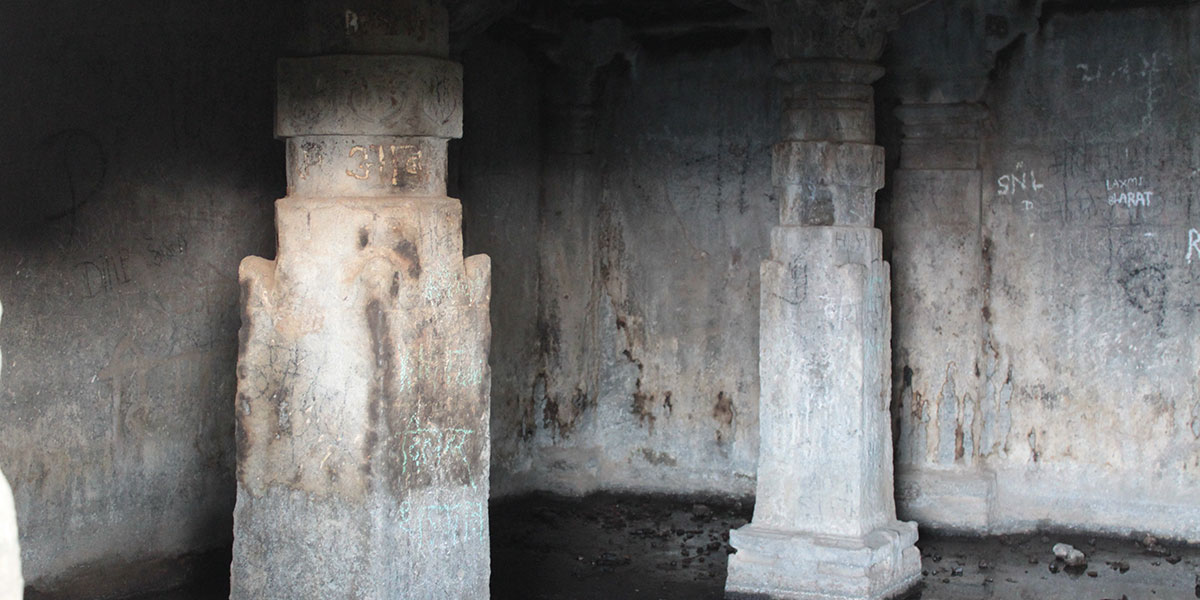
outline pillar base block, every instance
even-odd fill
[[[750,524],[731,532],[730,542],[738,552],[729,556],[725,598],[743,600],[881,600],[898,597],[920,581],[921,575],[920,553],[915,546],[918,536],[916,523],[892,521],[861,537],[824,535],[771,529]]]

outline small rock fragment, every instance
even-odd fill
[[[1076,567],[1087,565],[1086,555],[1081,551],[1068,544],[1062,543],[1058,543],[1053,546],[1053,551],[1056,557],[1064,561],[1067,566]]]
[[[952,576],[959,577],[963,575],[963,569],[961,566],[957,566],[952,569],[951,574]]]

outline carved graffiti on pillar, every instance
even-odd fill
[[[356,168],[346,170],[347,175],[359,180],[367,180],[372,176],[372,172],[390,182],[391,186],[400,186],[414,176],[423,179],[425,173],[422,150],[413,145],[372,145],[360,145],[352,147],[349,152],[350,158],[358,158],[359,162]]]

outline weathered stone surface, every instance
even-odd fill
[[[21,600],[23,593],[23,582],[20,566],[20,554],[16,515],[11,490],[5,477],[0,472],[0,600]]]
[[[16,512],[10,487],[2,472],[0,472],[0,600],[21,600],[23,593],[23,582],[20,565],[20,554]],[[3,309],[0,305],[0,318],[3,313]],[[0,367],[4,362],[0,357]]]
[[[361,55],[367,54],[445,56],[449,53],[448,28],[450,20],[441,0],[352,0],[348,2],[333,2],[329,0],[302,0],[291,4],[291,9],[301,15],[304,22],[294,44],[296,54],[309,55],[343,53]]]
[[[487,509],[490,453],[489,422],[490,260],[482,255],[463,260],[460,202],[445,196],[446,139],[461,134],[461,68],[455,63],[429,56],[339,56],[281,60],[277,135],[288,139],[288,197],[276,202],[277,260],[248,257],[240,268],[243,309],[237,395],[238,491],[231,597],[244,600],[348,597],[358,599],[421,598],[487,598],[490,573]],[[390,49],[394,31],[371,29],[366,35]],[[416,26],[420,35],[445,36],[443,11],[442,31]],[[429,6],[418,0],[399,5]]]
[[[0,399],[0,462],[20,513],[22,574],[28,586],[50,595],[90,569],[127,573],[90,588],[96,597],[131,597],[180,575],[140,567],[150,561],[190,569],[188,559],[231,544],[235,489],[234,398],[238,306],[237,263],[246,255],[272,252],[271,201],[282,193],[282,171],[261,166],[280,163],[282,146],[271,138],[273,116],[271,79],[285,29],[276,25],[280,3],[226,0],[204,3],[169,0],[152,6],[9,3],[0,8],[3,23],[23,23],[24,35],[8,37],[0,68],[15,85],[0,86],[0,106],[19,107],[2,116],[0,222],[0,288],[5,310],[0,332],[4,360]]]
[[[899,112],[905,130],[891,210],[897,339],[893,382],[898,415],[897,478],[902,515],[933,526],[996,532],[1024,531],[1049,524],[1123,534],[1135,529],[1193,541],[1200,540],[1200,481],[1195,476],[1200,416],[1196,335],[1200,236],[1196,198],[1195,82],[1197,39],[1186,34],[1200,24],[1200,6],[1097,12],[1063,11],[1049,6],[1024,36],[1006,49],[982,98],[990,113],[973,118],[969,107],[936,104],[972,98],[951,96],[966,69],[932,68],[935,62],[978,59],[956,56],[958,46],[941,38],[943,21],[914,11],[909,30],[897,36],[903,49],[928,41],[946,54],[933,62],[922,59],[937,53],[894,55],[898,74],[913,80],[888,84],[910,103]],[[1002,10],[978,18],[989,47],[1024,30],[1028,18]]]
[[[887,31],[896,28],[901,11],[928,0],[843,0],[836,2],[821,0],[731,0],[736,4],[759,13],[772,29],[772,41],[779,58],[841,58],[868,61],[877,59],[883,49]]]
[[[879,146],[853,143],[813,142],[793,142],[778,143],[774,152],[774,178],[782,193],[780,208],[780,222],[784,225],[828,226],[832,225],[869,226],[874,222],[875,206],[875,191],[883,185],[883,149]]]
[[[23,592],[23,581],[21,575],[16,514],[10,487],[4,476],[0,472],[0,600],[21,600]]]
[[[894,404],[899,413],[897,475],[903,514],[934,526],[951,520],[985,527],[988,519],[987,499],[992,496],[994,480],[982,472],[950,472],[955,465],[970,466],[976,461],[970,449],[977,444],[980,433],[973,426],[977,401],[983,392],[982,377],[984,317],[980,307],[984,305],[984,250],[980,227],[980,124],[987,114],[981,106],[969,104],[911,104],[896,110],[904,125],[901,167],[893,174],[892,223],[894,286],[906,290],[922,287],[924,294],[900,293],[895,296]],[[937,507],[927,506],[929,494],[938,494]],[[923,397],[931,389],[937,390],[933,400]],[[938,411],[930,410],[930,401],[938,404]],[[937,433],[928,435],[931,422]]]
[[[602,68],[599,101],[590,109],[599,125],[594,140],[550,129],[551,101],[539,92],[540,67],[507,43],[484,43],[466,55],[467,106],[461,180],[468,251],[486,251],[494,257],[493,497],[546,489],[573,495],[601,490],[751,496],[758,442],[758,264],[767,252],[770,226],[779,216],[770,188],[770,142],[778,129],[778,117],[765,109],[773,91],[769,41],[757,34],[746,43],[730,47],[694,47],[687,52],[651,45],[638,49],[636,72]],[[590,141],[578,144],[537,143],[540,135]],[[545,85],[577,86],[545,79]]]
[[[736,577],[739,583],[734,588],[726,587],[726,598],[774,598],[792,600],[879,600],[896,596],[920,580],[920,554],[916,547],[917,529],[914,523],[892,521],[864,535],[844,536],[786,531],[752,524],[730,532],[730,543],[739,549],[737,554],[730,555],[730,577]]]
[[[883,183],[883,151],[874,144],[873,96],[870,84],[882,74],[877,65],[845,58],[875,58],[872,37],[884,32],[870,24],[882,8],[868,2],[871,15],[851,24],[868,26],[857,39],[844,29],[846,15],[836,12],[859,3],[827,5],[801,28],[794,21],[796,8],[819,9],[812,2],[762,2],[768,19],[782,19],[773,27],[777,54],[788,60],[777,72],[789,83],[783,118],[783,141],[775,146],[773,179],[780,191],[781,225],[771,232],[771,255],[761,266],[759,453],[755,511],[752,523],[731,533],[730,543],[739,551],[729,557],[726,591],[730,596],[749,595],[795,599],[873,599],[891,596],[913,585],[921,577],[916,525],[895,520],[890,412],[891,316],[888,266],[882,259],[882,234],[874,228],[874,193]],[[813,60],[832,49],[838,60]],[[843,48],[845,41],[862,45]]]
[[[424,136],[447,139],[462,137],[462,67],[453,61],[425,56],[377,56],[339,55],[283,59],[278,62],[278,96],[276,136],[282,138],[316,135],[369,135]]]
[[[303,136],[287,139],[288,196],[329,197],[443,196],[446,186],[447,140],[429,137],[357,136]]]
[[[341,199],[337,200],[291,198],[278,201],[279,257],[276,263],[251,257],[241,266],[245,311],[238,375],[239,500],[235,518],[234,598],[322,597],[336,590],[353,590],[356,598],[414,597],[485,598],[489,576],[486,507],[488,493],[489,265],[486,256],[462,261],[459,203],[446,198]]]
[[[777,418],[760,420],[759,480],[756,498],[755,526],[843,535],[862,535],[884,521],[891,505],[890,446],[863,433],[887,431],[888,405],[886,377],[890,355],[887,342],[890,329],[886,264],[881,261],[881,237],[878,230],[862,228],[812,227],[777,227],[773,232],[772,258],[762,264],[762,322],[774,325],[763,330],[760,338],[761,388],[760,412]]]

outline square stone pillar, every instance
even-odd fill
[[[982,469],[982,459],[1001,444],[1003,427],[984,393],[984,378],[996,368],[994,357],[984,356],[986,313],[984,247],[980,217],[981,203],[980,128],[987,109],[972,103],[909,103],[896,110],[904,129],[899,168],[894,172],[891,210],[894,274],[897,290],[893,383],[897,410],[902,412],[897,443],[897,474],[903,504],[900,512],[932,524],[987,528],[993,478]]]
[[[486,255],[462,260],[461,205],[444,194],[448,139],[461,136],[461,66],[445,59],[447,28],[444,9],[426,0],[368,1],[356,6],[318,2],[312,9],[314,38],[329,48],[356,52],[280,60],[276,135],[287,142],[288,196],[277,202],[278,251],[274,262],[251,256],[241,263],[243,322],[240,338],[237,402],[238,485],[231,598],[248,600],[437,598],[488,598],[490,571],[488,534],[490,265]]]
[[[916,524],[895,520],[890,413],[890,315],[888,265],[882,260],[881,233],[873,227],[875,191],[883,185],[883,149],[874,145],[873,83],[883,71],[871,63],[846,60],[814,59],[782,62],[778,71],[788,87],[784,110],[783,140],[774,149],[774,176],[781,204],[781,225],[772,231],[770,257],[761,266],[760,401],[760,447],[755,512],[751,523],[731,533],[730,542],[738,551],[730,556],[726,597],[809,599],[875,599],[897,595],[921,577]]]

